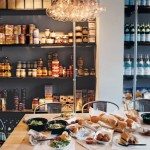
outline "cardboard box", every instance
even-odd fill
[[[42,9],[42,0],[34,0],[34,9]]]
[[[0,9],[6,9],[6,0],[0,0]]]
[[[68,100],[68,96],[62,96],[61,94],[60,99],[61,104],[62,103],[66,103]]]
[[[43,0],[43,8],[45,9],[50,7],[51,5],[51,0]]]
[[[33,0],[25,0],[25,9],[34,9],[33,4]]]
[[[16,0],[16,9],[24,9],[24,0]]]
[[[15,4],[15,0],[8,0],[8,9],[15,9],[16,8]]]
[[[45,85],[45,99],[48,100],[53,100],[52,96],[53,94],[53,86],[51,85]]]

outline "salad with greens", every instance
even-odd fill
[[[36,126],[43,125],[43,122],[41,121],[33,120],[27,125],[32,125]]]
[[[52,141],[52,143],[50,145],[51,147],[56,148],[62,148],[68,146],[70,143],[70,141],[66,141],[61,139],[62,140],[56,140]]]

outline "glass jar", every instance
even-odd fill
[[[41,77],[42,75],[42,71],[41,67],[38,67],[37,70],[37,77]]]
[[[63,38],[59,36],[55,37],[55,43],[58,44],[64,43],[63,42]]]
[[[10,63],[5,63],[4,68],[4,70],[9,70],[7,71],[11,70],[11,68]]]
[[[21,77],[25,78],[26,77],[26,73],[25,69],[20,69],[20,77]]]
[[[43,77],[47,76],[47,68],[45,67],[43,67],[42,72],[42,76],[45,76]]]
[[[48,38],[46,41],[47,44],[53,44],[54,43],[54,39],[52,38]]]
[[[29,24],[29,34],[33,34],[34,28],[35,30],[35,25],[33,24]]]
[[[37,64],[38,67],[42,67],[43,65],[43,59],[41,58],[39,58]]]
[[[39,44],[39,38],[37,37],[38,38],[34,38],[33,41],[34,44]]]
[[[28,61],[27,64],[27,68],[30,69],[31,67],[30,61]]]
[[[50,34],[51,39],[52,38],[55,38],[56,35],[54,31],[53,30]]]
[[[66,73],[66,77],[70,77],[70,69],[67,69]]]
[[[89,41],[89,40],[88,36],[83,36],[83,41],[84,43],[88,43]]]
[[[29,38],[29,44],[33,44],[34,43],[33,38],[34,40],[33,35],[30,35]]]
[[[32,101],[32,110],[34,110],[39,104],[39,102],[37,98],[34,98]],[[35,109],[38,110],[39,110],[39,108]]]
[[[37,61],[34,61],[33,68],[36,69],[37,69],[38,65],[37,66]]]
[[[69,32],[68,35],[69,37],[73,37],[73,32]]]
[[[37,69],[32,69],[32,77],[37,77]]]
[[[95,76],[96,75],[95,70],[94,68],[91,68],[90,73],[91,76]]]
[[[16,77],[20,77],[21,75],[21,69],[16,69]]]
[[[81,66],[78,70],[78,74],[79,76],[83,76],[83,72],[84,73],[82,68]]]
[[[59,66],[59,77],[63,77],[63,66]]]
[[[82,38],[76,38],[76,43],[82,43]]]
[[[32,75],[32,69],[28,69],[28,77],[31,77]]]
[[[82,37],[82,32],[76,32],[76,37]]]
[[[69,38],[69,43],[73,43],[73,38]]]
[[[4,70],[5,66],[4,68],[4,63],[0,63],[0,70]]]
[[[45,29],[45,33],[44,31],[46,37],[49,37],[50,33],[50,30],[49,29]]]
[[[76,26],[75,29],[77,31],[82,31],[82,26]]]
[[[27,65],[26,66],[26,61],[22,61],[22,69],[26,69]]]
[[[35,38],[39,38],[39,29],[37,28],[35,28],[33,32],[34,39]]]
[[[48,76],[52,76],[52,71],[50,67],[48,70]]]
[[[68,44],[69,43],[69,39],[67,35],[65,35],[61,38],[63,38],[63,43]]]
[[[41,44],[45,44],[46,42],[46,37],[42,37],[40,41]]]
[[[9,71],[5,71],[5,75],[3,76],[7,77],[11,77],[11,72]]]
[[[84,76],[89,76],[89,72],[88,68],[85,68],[84,71]]]
[[[83,27],[82,34],[84,35],[88,35],[89,31],[88,32],[88,27]]]

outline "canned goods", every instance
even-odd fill
[[[24,34],[20,34],[19,37],[19,44],[25,44],[25,35]]]

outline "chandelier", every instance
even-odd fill
[[[55,20],[61,21],[82,22],[92,20],[94,20],[100,13],[105,11],[105,8],[101,6],[100,2],[97,2],[97,0],[52,0],[52,3],[50,7],[46,9],[46,12],[47,16],[51,17]]]

